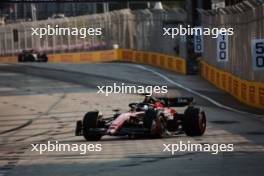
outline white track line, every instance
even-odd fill
[[[260,115],[247,112],[243,111],[233,108],[226,106],[218,102],[207,96],[202,94],[183,85],[174,81],[166,76],[160,73],[149,68],[147,68],[141,65],[133,65],[136,66],[138,68],[148,71],[162,78],[168,82],[176,86],[189,92],[202,98],[223,109],[239,113],[243,114],[252,115],[259,118],[259,117],[263,117],[263,115]]]

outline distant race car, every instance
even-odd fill
[[[206,129],[206,117],[205,112],[196,107],[193,106],[193,97],[161,98],[147,97],[147,95],[142,103],[133,103],[129,104],[130,109],[128,112],[120,113],[116,109],[114,115],[109,117],[105,117],[98,111],[91,111],[86,113],[82,120],[77,121],[75,133],[76,136],[83,136],[88,141],[93,141],[100,140],[102,136],[106,135],[115,136],[127,136],[131,138],[140,137],[152,137],[161,138],[170,135],[174,135],[184,133],[189,136],[199,136],[203,135]]]
[[[31,49],[32,50],[23,50],[22,53],[21,52],[18,56],[18,62],[47,62],[48,60],[48,58],[46,54],[45,53],[41,53],[35,50]]]

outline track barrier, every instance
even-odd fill
[[[158,53],[154,52],[148,52],[129,49],[117,49],[115,50],[108,50],[88,52],[69,53],[59,54],[54,54],[48,55],[48,62],[53,63],[90,63],[105,62],[118,61],[127,62],[138,63],[155,66],[161,68],[172,71],[182,74],[186,74],[186,60],[183,58],[175,56],[171,56]],[[1,57],[0,60],[2,62],[17,62],[17,57]]]
[[[254,82],[242,79],[229,73],[216,68],[208,64],[204,61],[201,61],[200,65],[201,71],[201,76],[220,89],[221,89],[228,93],[240,101],[252,107],[258,108],[260,109],[264,109],[264,83],[258,82]]]

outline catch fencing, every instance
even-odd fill
[[[219,28],[234,28],[234,35],[228,37],[227,57],[227,61],[221,62],[217,59],[217,54],[220,54],[217,47],[222,47],[217,44],[217,40],[209,36],[204,36],[204,47],[203,58],[206,63],[221,70],[229,73],[244,80],[258,82],[264,82],[264,0],[250,0],[237,4],[237,5],[215,10],[205,11],[202,12],[202,26],[212,28],[216,27]],[[258,44],[256,43],[255,39],[258,39]]]
[[[134,49],[146,51],[152,51],[170,55],[179,55],[185,58],[186,54],[186,42],[177,37],[173,39],[164,37],[163,36],[162,26],[171,25],[177,25],[186,21],[187,16],[185,11],[181,9],[157,10],[151,10],[149,9],[132,11],[128,9],[123,9],[125,10],[113,11],[108,13],[88,15],[76,17],[72,17],[29,22],[24,22],[2,26],[0,28],[0,56],[15,56],[23,50],[26,49],[34,49],[51,54],[55,54],[71,52],[77,52],[112,49],[114,45],[125,49]],[[65,28],[69,27],[80,28],[102,28],[102,35],[98,36],[88,36],[85,38],[80,38],[80,36],[70,35],[59,36],[54,35],[52,36],[46,35],[41,38],[35,35],[32,36],[32,32],[31,28],[47,28],[48,24],[55,29],[55,25]]]

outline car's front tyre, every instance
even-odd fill
[[[24,55],[20,54],[18,56],[18,62],[23,62],[24,60],[23,56]]]
[[[144,127],[149,129],[150,131],[150,136],[156,138],[162,138],[166,136],[166,122],[164,116],[161,112],[154,110],[148,110],[146,113],[146,117],[144,119]]]
[[[99,127],[98,126],[98,113],[99,115],[98,111],[90,111],[92,112],[87,112],[84,117],[83,120],[83,124],[82,122],[83,128],[83,134],[84,138],[88,141],[97,141],[101,139],[102,135],[100,134],[94,133],[90,131],[90,129],[95,128]]]

